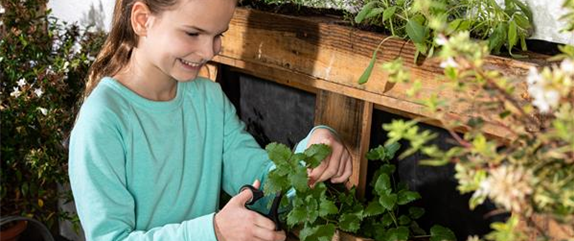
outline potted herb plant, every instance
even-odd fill
[[[73,124],[88,68],[103,40],[103,34],[83,30],[73,25],[65,25],[49,15],[50,11],[46,9],[46,0],[16,1],[1,0],[2,9],[0,27],[1,34],[0,47],[1,111],[1,182],[0,191],[2,216],[23,216],[39,220],[53,231],[57,230],[58,221],[64,219],[70,220],[74,218],[67,213],[58,211],[58,200],[72,196],[58,191],[58,186],[67,183],[67,152],[64,142]]]
[[[456,240],[453,232],[439,225],[433,226],[428,234],[418,226],[416,220],[424,214],[424,208],[404,206],[415,200],[420,199],[420,195],[416,192],[408,190],[406,185],[395,181],[396,166],[390,162],[401,145],[395,143],[375,148],[367,154],[367,158],[374,161],[381,161],[382,165],[375,173],[371,186],[373,191],[372,200],[364,201],[356,198],[354,187],[350,190],[330,184],[319,183],[312,188],[307,185],[307,168],[313,168],[319,165],[322,160],[332,152],[328,146],[321,144],[312,145],[303,153],[293,153],[286,145],[272,143],[266,147],[269,157],[275,164],[277,168],[270,172],[264,187],[266,194],[280,192],[285,193],[294,188],[295,193],[290,202],[285,195],[282,201],[284,207],[291,203],[291,209],[283,216],[283,220],[289,228],[294,228],[298,231],[300,240],[339,240],[332,237],[351,236],[347,239],[356,239],[360,237],[373,240],[410,240],[418,238],[422,238],[439,241]],[[399,206],[403,207],[399,213]]]

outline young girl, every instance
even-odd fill
[[[272,221],[244,207],[252,195],[248,190],[238,194],[240,186],[258,180],[264,180],[272,166],[265,153],[244,129],[244,124],[237,118],[234,108],[216,83],[197,77],[199,69],[219,52],[221,45],[221,36],[227,29],[236,4],[236,0],[117,0],[115,8],[111,32],[101,52],[92,67],[86,91],[86,98],[71,136],[69,168],[70,180],[80,219],[88,240],[285,240],[285,232],[275,230]],[[332,147],[333,153],[318,167],[309,171],[310,185],[320,181],[343,182],[351,175],[351,159],[349,153],[330,130],[316,127],[298,146],[298,152],[315,143],[326,143]],[[234,196],[217,214],[220,188]]]

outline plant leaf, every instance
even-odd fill
[[[410,207],[408,211],[409,211],[409,215],[411,218],[412,219],[417,219],[423,216],[425,212],[425,210],[423,208],[419,207]]]
[[[344,231],[349,232],[355,233],[360,227],[360,224],[361,220],[356,214],[348,213],[344,213],[339,219],[339,228]]]
[[[412,220],[408,217],[410,216],[405,215],[401,215],[398,220],[399,224],[399,225],[403,226],[410,225],[410,224]]]
[[[372,10],[377,2],[375,1],[373,1],[363,6],[362,10],[356,15],[354,20],[355,20],[356,23],[361,23],[365,18]]]
[[[328,145],[324,144],[314,144],[307,148],[304,153],[308,158],[305,160],[310,167],[313,168],[317,167],[330,153],[331,155],[331,149]]]
[[[329,200],[324,196],[321,199],[319,207],[319,215],[320,217],[324,217],[331,214],[336,214],[338,211],[338,209],[334,202]]]
[[[379,202],[375,200],[370,202],[364,212],[363,217],[369,217],[378,215],[382,214],[385,210],[385,209]]]
[[[412,19],[409,19],[406,25],[406,31],[409,38],[415,43],[423,43],[426,38],[427,32],[428,29],[420,24],[420,23]]]
[[[509,25],[508,32],[508,49],[510,54],[512,51],[512,49],[516,44],[518,40],[517,34],[517,26],[515,20],[511,20]]]
[[[385,9],[383,8],[375,8],[367,14],[364,19],[370,19],[379,15],[385,11]]]
[[[397,7],[395,6],[391,6],[393,7],[390,7],[384,10],[383,15],[383,21],[385,21],[389,19],[395,14],[396,10]]]
[[[409,203],[413,201],[421,198],[420,194],[417,192],[405,190],[402,190],[398,192],[398,199],[397,203],[400,205],[404,205]]]
[[[380,196],[379,201],[382,206],[388,210],[393,210],[397,202],[397,194],[386,194]]]
[[[454,233],[449,229],[439,225],[435,225],[431,227],[430,234],[431,236],[430,241],[456,241],[456,237]]]
[[[399,228],[394,228],[389,230],[388,233],[388,240],[391,241],[404,241],[408,240],[409,232],[408,228],[406,227],[397,227]]]
[[[301,166],[298,166],[295,171],[288,174],[289,181],[298,192],[303,192],[308,189],[309,189],[308,185],[308,181],[307,170],[305,167]]]
[[[270,159],[274,162],[276,166],[284,165],[288,164],[288,161],[293,153],[291,151],[286,145],[274,142],[269,144],[265,148],[267,152]]]
[[[388,174],[382,173],[378,178],[375,184],[375,190],[378,195],[380,195],[389,194],[392,190],[392,188],[390,178]]]
[[[370,76],[374,67],[375,63],[377,59],[376,56],[378,51],[378,47],[373,53],[373,55],[369,63],[369,64],[363,73],[360,77],[358,81],[358,83],[362,85],[363,84],[367,83]]]

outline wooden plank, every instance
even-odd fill
[[[303,18],[238,8],[230,24],[230,28],[223,40],[223,49],[215,61],[253,72],[267,72],[267,79],[276,79],[296,85],[328,90],[367,101],[419,117],[432,117],[432,113],[426,111],[423,105],[414,101],[405,93],[409,86],[389,84],[387,74],[378,68],[374,69],[371,79],[366,85],[359,85],[357,81],[369,62],[373,52],[385,35],[362,31],[333,23],[334,19]],[[442,82],[434,78],[443,72],[435,60],[427,60],[417,64],[413,63],[415,48],[413,44],[401,40],[391,39],[382,45],[382,52],[378,56],[379,63],[392,60],[400,56],[413,77],[421,79],[423,98],[435,93],[447,98],[455,98],[456,92],[445,89]],[[495,69],[503,71],[507,76],[526,76],[529,67],[539,65],[545,61],[538,59],[533,59],[528,62],[492,56],[486,60],[485,69]],[[462,119],[470,113],[476,115],[469,106],[463,105],[450,106],[449,112]],[[497,136],[503,136],[507,134],[493,123],[487,131]],[[295,81],[288,79],[294,76],[306,76]],[[482,116],[487,120],[492,117]]]
[[[315,111],[315,125],[326,125],[335,128],[351,153],[353,160],[353,171],[349,181],[348,186],[357,186],[357,197],[364,197],[366,185],[367,169],[367,160],[364,155],[368,150],[369,146],[373,104],[365,101],[349,97],[339,94],[323,90],[320,90],[317,95]]]

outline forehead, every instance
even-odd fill
[[[193,26],[210,31],[221,31],[226,29],[233,14],[236,4],[236,0],[181,0],[174,6],[161,14],[162,21],[167,21],[172,24],[181,25]]]

